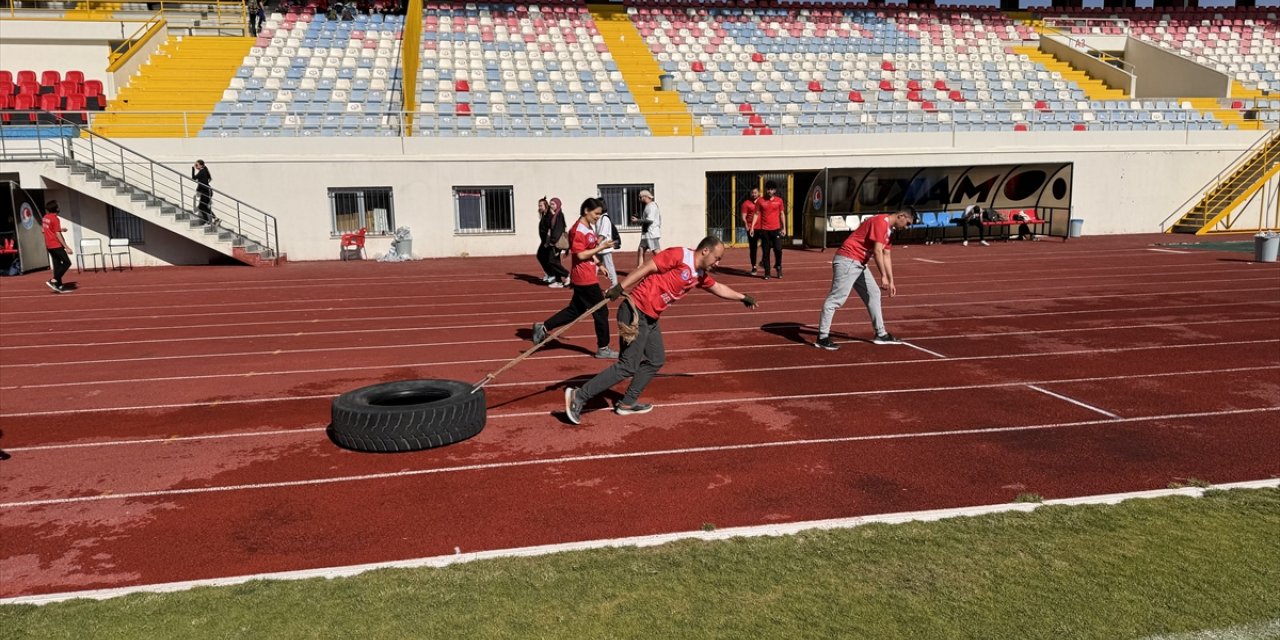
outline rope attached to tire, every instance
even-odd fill
[[[475,384],[470,393],[474,393],[481,389],[501,374],[518,364],[557,338],[578,322],[590,316],[610,302],[609,298],[605,298],[568,323],[550,333],[540,342]],[[637,338],[639,327],[639,312],[630,297],[625,292],[620,295],[624,304],[631,304],[633,312],[631,324],[619,324],[619,334],[623,342],[628,344]]]

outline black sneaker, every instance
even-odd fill
[[[902,340],[901,340],[886,332],[886,333],[875,336],[872,343],[879,345],[891,345],[902,344]]]
[[[752,276],[757,275],[758,270],[757,266],[752,265],[750,272]]]
[[[830,351],[834,351],[840,348],[833,340],[828,337],[820,337],[814,344],[815,347]]]
[[[542,323],[535,323],[532,328],[532,341],[536,344],[540,344],[546,339],[548,332],[544,324]]]
[[[636,403],[629,405],[625,405],[621,403],[617,403],[615,406],[615,414],[622,415],[645,414],[653,410],[653,405],[650,404]]]
[[[776,270],[775,275],[777,279],[782,279],[782,271],[781,267],[777,267]]]
[[[577,389],[573,387],[568,387],[565,393],[565,400],[566,416],[572,423],[576,425],[580,424],[581,416],[581,412],[584,404],[578,400]]]
[[[55,292],[60,292],[60,288],[55,281],[51,279],[46,282],[46,284],[49,288]]]

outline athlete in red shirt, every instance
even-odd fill
[[[757,202],[758,222],[758,233],[761,237],[761,241],[763,251],[762,264],[764,272],[763,278],[767,280],[770,276],[770,256],[771,250],[777,264],[775,274],[777,278],[782,278],[782,239],[781,235],[784,227],[785,203],[783,199],[777,195],[777,186],[772,180],[765,184],[766,196]]]
[[[740,213],[743,225],[747,232],[749,243],[749,252],[752,276],[757,274],[759,237],[757,232],[758,216],[758,206],[760,198],[759,188],[751,188],[750,197],[742,203]]]
[[[882,273],[883,285],[891,297],[897,295],[889,248],[893,231],[905,229],[915,221],[915,211],[909,207],[892,214],[876,215],[865,221],[846,239],[833,260],[833,283],[822,309],[816,347],[833,351],[840,348],[828,337],[835,311],[845,303],[852,288],[856,291],[868,309],[875,333],[874,344],[901,344],[899,340],[886,331],[881,313],[880,292],[867,265],[872,256]]]
[[[62,223],[58,215],[59,206],[56,200],[49,200],[45,207],[46,211],[41,222],[46,247],[53,265],[53,279],[46,282],[47,286],[57,293],[69,293],[71,289],[63,286],[62,278],[70,267],[71,263],[69,256],[70,252],[66,247],[65,239],[61,234],[68,230],[62,227]]]
[[[741,302],[749,308],[756,308],[755,298],[737,292],[725,284],[716,282],[711,274],[723,255],[725,247],[717,237],[705,237],[695,249],[674,247],[661,251],[609,290],[608,297],[615,300],[626,290],[630,290],[635,309],[625,303],[618,310],[619,324],[630,324],[638,311],[638,336],[626,345],[618,362],[594,377],[580,389],[566,388],[566,415],[573,424],[580,424],[581,412],[590,399],[628,378],[632,380],[623,397],[615,406],[615,412],[621,415],[642,414],[652,410],[652,405],[637,402],[640,395],[665,362],[665,353],[659,319],[670,304],[682,298],[695,287],[704,289],[720,298]]]
[[[605,298],[599,284],[595,256],[600,252],[613,246],[612,238],[599,239],[595,233],[596,224],[604,210],[603,202],[595,198],[588,198],[581,204],[580,217],[568,231],[572,261],[570,280],[573,290],[573,296],[569,305],[544,322],[533,324],[533,340],[535,344],[541,343],[550,332],[575,320]],[[607,306],[602,306],[593,313],[597,345],[595,357],[605,359],[618,357],[618,352],[611,348]]]

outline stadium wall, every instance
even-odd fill
[[[1158,231],[1160,222],[1251,145],[1261,132],[1002,132],[869,134],[858,136],[775,136],[771,138],[621,139],[468,139],[380,138],[127,140],[136,150],[183,170],[198,156],[210,164],[215,188],[278,216],[282,249],[292,261],[336,259],[338,241],[331,231],[329,187],[393,187],[395,225],[412,229],[415,254],[421,257],[510,255],[531,253],[536,244],[536,200],[543,195],[560,197],[571,212],[601,184],[653,183],[663,215],[663,234],[668,243],[694,243],[706,233],[706,172],[819,170],[824,167],[879,167],[1056,162],[1074,162],[1073,217],[1082,218],[1087,234],[1145,233]],[[514,187],[516,232],[456,236],[452,190],[456,186],[507,186]],[[390,238],[369,238],[369,255],[386,252]],[[626,250],[634,250],[638,237],[623,238]]]
[[[115,81],[106,71],[112,42],[128,39],[141,25],[141,21],[93,21],[6,19],[0,21],[0,33],[3,37],[3,45],[0,49],[0,68],[12,71],[33,70],[38,74],[44,70],[56,70],[64,73],[68,70],[81,70],[87,79],[94,79],[102,81],[109,97],[115,94]]]

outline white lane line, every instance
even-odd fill
[[[278,349],[259,351],[226,352],[51,362],[47,361],[28,363],[0,364],[0,370],[57,366],[197,359],[203,360],[216,358],[287,355],[322,352],[328,354],[355,351],[422,348],[516,343],[529,344],[525,339],[507,339],[340,346],[309,349]],[[1074,327],[1020,331],[1001,331],[1000,336],[1030,335],[1156,328],[1267,322],[1274,322],[1274,318],[1254,318],[1120,325],[1101,327]],[[180,379],[188,377],[164,377],[54,383],[45,384],[0,386],[0,390],[22,389]],[[1047,316],[1102,312],[1098,311],[1066,311],[1029,314],[1005,314],[986,316],[955,316],[942,319],[913,319],[897,320],[894,324],[1033,316]],[[789,342],[784,344],[744,345],[667,349],[667,353],[700,352],[751,349],[786,348],[810,344]],[[386,368],[507,362],[503,357],[473,360],[386,364]],[[1213,308],[1258,304],[1254,302],[1164,307],[1134,307],[1109,310],[1118,312],[1191,308],[1201,311]],[[938,340],[973,337],[971,333],[913,337],[913,341]],[[664,331],[664,335],[676,333],[719,333],[728,329],[718,328],[704,330]],[[580,357],[575,355],[538,355],[534,360],[547,360]],[[322,370],[274,371],[279,374],[317,372]],[[835,322],[833,326],[856,325],[864,321]],[[351,367],[343,371],[383,368],[379,367]],[[564,335],[566,341],[590,336]]]
[[[219,312],[152,315],[140,314],[136,317],[155,318],[236,315],[254,315],[332,311],[349,311],[351,307],[332,304],[344,302],[359,302],[367,304],[371,301],[388,300],[398,301],[401,307],[433,307],[474,306],[476,302],[438,302],[442,297],[457,297],[474,298],[474,294],[448,294],[441,295],[395,296],[351,298],[325,298],[327,306],[290,309],[262,309],[263,301],[209,303],[203,304],[94,307],[78,310],[78,313],[108,312],[112,315],[100,317],[77,316],[84,321],[118,319],[123,311],[150,311],[170,309],[189,310],[203,308],[217,308]],[[983,281],[984,286],[1008,282],[1023,283],[1042,280],[1056,282],[1079,279],[1124,278],[1131,279],[1135,276],[1167,276],[1173,269],[1195,269],[1197,275],[1236,272],[1237,267],[1224,267],[1217,269],[1205,269],[1203,264],[1170,264],[1156,272],[1136,272],[1130,267],[1089,267],[1059,271],[1039,271],[1036,278],[992,279]],[[547,299],[547,289],[500,292],[505,302],[538,302]],[[913,279],[908,273],[902,280],[913,288],[923,286],[950,286],[954,284],[952,280]],[[64,309],[11,311],[0,309],[0,317],[9,318],[39,314],[65,314]],[[1086,271],[1110,271],[1122,268],[1123,273],[1108,275],[1090,274],[1078,275]],[[282,302],[286,304],[315,303],[315,300],[302,299]],[[422,304],[403,304],[409,300],[429,300]],[[225,311],[239,306],[252,307],[244,311]],[[168,289],[176,285],[154,285]],[[820,267],[829,270],[829,265],[825,264]],[[420,282],[422,278],[415,278],[414,282]],[[276,299],[273,304],[283,304]]]
[[[1038,392],[1060,399],[1067,402],[1098,413],[1113,419],[1120,419],[1120,416],[1097,407],[1069,397],[1064,395],[1053,392],[1033,384],[1028,384],[1027,387]]]
[[[79,343],[31,344],[0,346],[0,350],[40,349],[47,350],[52,346],[82,348],[86,347],[257,339],[358,334],[404,332],[426,332],[465,329],[505,328],[514,329],[523,326],[518,323],[504,322],[500,323],[414,327],[364,327],[359,329],[322,331],[291,331],[263,334],[208,336],[189,336],[174,338]],[[1274,291],[1273,287],[1179,291],[1092,295],[1088,296],[1078,295],[1060,297],[989,300],[981,302],[986,306],[1008,305],[1019,303],[1040,303],[1096,299],[1163,296],[1172,298],[1197,294],[1249,293],[1259,291]],[[895,306],[896,309],[938,308],[976,306],[972,300],[963,302],[931,303]],[[780,309],[776,311],[760,311],[748,310],[719,313],[718,317],[756,316],[783,314],[795,314],[794,310]],[[675,314],[667,320],[700,320],[705,314]],[[1114,309],[1081,310],[1079,313],[1114,313]],[[997,317],[1020,317],[1036,315],[1036,313],[1015,313]],[[1263,300],[1239,304],[1275,304],[1280,301]],[[953,320],[955,318],[928,318],[917,321]],[[727,331],[730,327],[717,327],[714,331]],[[739,328],[759,328],[757,324]],[[674,332],[664,329],[664,335]],[[1218,305],[1231,303],[1208,303]],[[700,329],[691,331],[706,332]]]
[[[1081,496],[1030,503],[1014,502],[920,511],[880,514],[821,520],[674,532],[618,538],[575,541],[525,547],[463,552],[459,548],[454,554],[382,562],[234,576],[187,581],[135,585],[124,587],[21,596],[0,599],[0,605],[43,605],[74,599],[104,600],[139,593],[174,593],[201,587],[225,587],[261,580],[293,580],[345,578],[380,569],[440,568],[463,563],[504,558],[527,558],[570,552],[612,548],[639,548],[656,546],[684,540],[721,541],[745,537],[784,536],[810,531],[849,529],[872,524],[900,524],[910,522],[930,522],[953,518],[1012,512],[1029,512],[1045,506],[1114,505],[1128,500],[1183,496],[1197,498],[1212,490],[1263,489],[1280,487],[1280,479],[1261,480],[1220,484],[1205,488],[1191,487]],[[1166,640],[1211,640],[1207,638],[1177,636]],[[1280,620],[1258,626],[1280,629]]]
[[[902,344],[917,350],[933,356],[937,358],[946,358],[946,356],[935,351],[930,350],[911,343],[903,340]]]
[[[28,332],[5,332],[4,338],[65,336],[75,334],[114,334],[134,332],[146,333],[177,330],[187,332],[198,329],[211,329],[276,326],[285,325],[302,327],[338,324],[463,319],[473,319],[485,317],[508,317],[513,319],[505,323],[479,325],[475,327],[507,326],[549,316],[562,307],[556,306],[527,308],[523,307],[506,311],[480,311],[445,313],[382,315],[360,317],[350,316],[331,318],[286,318],[270,320],[196,324],[186,323],[163,325],[58,330],[54,328]],[[681,305],[679,312],[666,315],[667,319],[697,317],[702,315],[689,310],[705,308],[723,308],[723,301],[701,298]],[[787,290],[787,294],[810,293],[815,295],[793,295],[767,299],[772,304],[820,301],[827,292],[825,288],[808,291]],[[1210,284],[1223,282],[1238,283],[1257,281],[1272,282],[1273,277],[1181,280],[1178,285]],[[1074,286],[1003,288],[1001,294],[1074,290]],[[947,291],[946,292],[903,294],[897,298],[935,298],[965,295],[965,292]],[[936,303],[898,306],[894,308],[915,308],[923,306],[965,306],[974,304],[971,299],[956,303]],[[112,319],[119,322],[133,322],[139,318]],[[555,301],[544,299],[535,302],[556,305]],[[1117,283],[1111,286],[1128,287],[1130,283]],[[495,302],[485,308],[493,306],[512,303]],[[1091,296],[1071,296],[1075,299],[1086,298]],[[1007,301],[991,300],[994,305]],[[1011,302],[1024,302],[1028,299],[1016,299]],[[24,348],[20,345],[0,348]],[[1063,298],[1044,298],[1041,300],[1057,300]],[[165,320],[179,316],[163,316]],[[1143,295],[1160,295],[1160,293],[1148,293]],[[434,329],[426,325],[420,329]],[[1135,294],[1109,294],[1113,295],[1139,295]],[[1220,291],[1236,291],[1231,288]],[[520,316],[530,316],[517,320]]]
[[[1177,254],[1184,254],[1191,253],[1190,251],[1174,250],[1170,249],[1156,248],[1147,248],[1147,251],[1159,252]]]
[[[99,380],[88,383],[58,383],[43,385],[20,385],[19,389],[75,387],[99,387],[99,385],[124,383],[130,384],[232,378],[242,379],[289,375],[342,374],[359,371],[373,371],[442,366],[439,362],[409,362],[399,365],[377,365],[277,371],[247,371],[230,374],[180,375],[124,380]],[[1000,353],[990,356],[963,356],[952,358],[933,353],[949,362],[996,360],[1010,360],[1014,358],[1026,358],[1100,355],[1104,353],[1124,353],[1157,349],[1173,349],[1240,346],[1238,344],[1264,344],[1280,342],[1280,338],[1173,344],[1150,344],[1140,347],[1092,348],[1063,351],[1016,353]],[[867,362],[820,362],[810,365],[772,366],[685,372],[687,376],[737,374],[756,374],[760,372],[803,371],[818,369],[845,369],[849,367],[897,365],[912,365],[939,360],[886,360]],[[529,387],[533,385],[562,384],[564,379],[554,380],[523,380],[512,383],[489,384],[488,388],[511,387]],[[60,415],[60,412],[0,413],[0,417],[25,417],[41,415]],[[239,401],[215,401],[207,403],[194,403],[190,406],[205,406]],[[122,411],[112,407],[110,410],[64,410],[68,412]],[[459,364],[471,364],[465,360]],[[494,360],[501,363],[507,360]]]
[[[662,407],[671,407],[758,402],[768,402],[782,400],[905,394],[914,393],[947,392],[965,390],[999,389],[1036,384],[1040,385],[1174,377],[1193,375],[1215,375],[1280,369],[1280,365],[1139,374],[993,383],[970,385],[893,389],[880,389],[797,396],[777,396],[663,403]],[[226,438],[283,435],[326,430],[327,426],[321,427],[271,431],[187,436],[178,436],[120,441],[107,441],[50,445],[38,445],[4,449],[10,452],[55,449],[70,449],[127,444],[150,444],[200,440],[212,438]],[[488,419],[518,418],[550,415],[552,410],[488,415]],[[335,396],[320,396],[328,399]]]
[[[944,262],[930,259],[920,258],[916,257],[914,260],[927,263],[936,264],[945,264]]]
[[[818,445],[843,444],[872,441],[914,439],[1052,430],[1061,428],[1238,415],[1280,411],[1280,406],[1261,408],[1157,415],[1109,420],[1081,421],[1005,427],[993,427],[946,431],[885,434],[776,441],[617,453],[593,454],[486,463],[287,481],[223,485],[124,493],[116,493],[0,503],[0,509],[21,508],[133,499],[322,485],[466,472],[613,460],[662,457]]]

